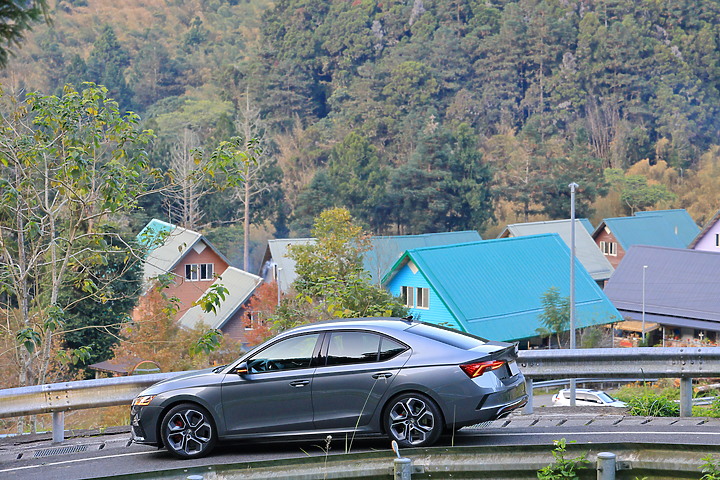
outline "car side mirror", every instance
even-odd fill
[[[242,362],[236,366],[233,370],[232,372],[236,374],[241,376],[249,373],[247,362]]]

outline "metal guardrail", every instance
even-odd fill
[[[601,378],[681,378],[681,416],[691,416],[692,398],[692,378],[720,377],[720,348],[677,348],[578,349],[572,350],[532,350],[519,352],[518,363],[527,380],[530,397],[528,414],[532,412],[532,399],[533,381],[542,379],[594,377]],[[64,411],[118,405],[129,405],[134,397],[145,388],[156,382],[188,372],[171,372],[155,374],[58,383],[0,390],[0,418],[46,413],[53,413],[53,441],[62,442],[64,435]]]
[[[33,386],[20,387],[0,390],[0,418],[4,418],[47,413],[52,413],[53,433],[53,442],[60,443],[64,438],[64,411],[122,405],[129,405],[138,393],[149,386],[162,380],[173,377],[186,372],[164,373],[67,382]]]
[[[620,348],[536,350],[519,351],[518,362],[527,382],[527,388],[530,399],[525,409],[525,413],[533,413],[532,401],[533,383],[534,379],[554,378],[603,377],[626,378],[680,378],[680,417],[688,417],[692,415],[692,378],[711,378],[720,377],[720,347],[671,347],[667,348]]]
[[[520,351],[518,360],[521,370],[526,377],[531,379],[554,378],[603,377],[631,378],[685,378],[720,377],[720,348],[714,347],[687,348],[683,347],[671,347],[669,348],[619,348],[535,350]]]

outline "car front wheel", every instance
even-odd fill
[[[208,412],[201,406],[187,403],[178,405],[172,408],[164,417],[161,424],[161,433],[163,442],[168,451],[176,457],[184,459],[197,458],[207,455],[214,447],[217,441],[217,434],[212,420]]]
[[[443,429],[442,417],[439,409],[433,400],[424,395],[416,393],[407,393],[399,396],[391,400],[388,407],[385,411],[384,417],[385,429],[391,440],[395,440],[400,447],[424,447],[433,445],[439,438]]]

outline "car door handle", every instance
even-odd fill
[[[303,387],[309,385],[310,381],[308,380],[301,380],[299,381],[295,381],[290,383],[290,386],[298,388]]]
[[[379,373],[372,375],[372,378],[377,379],[384,378],[388,378],[392,376],[393,374],[389,372],[381,372],[383,373]]]

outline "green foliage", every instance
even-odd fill
[[[216,329],[211,329],[206,331],[190,346],[190,355],[198,355],[202,354],[207,355],[213,352],[221,345],[223,337],[222,332]]]
[[[280,331],[305,323],[324,319],[375,316],[405,316],[408,310],[399,301],[382,288],[371,284],[362,264],[363,254],[368,248],[368,238],[354,222],[347,209],[337,208],[325,211],[317,218],[313,231],[316,241],[305,245],[293,245],[289,248],[288,257],[295,260],[297,277],[293,285],[296,295],[284,298],[272,319],[274,329]]]
[[[658,386],[634,386],[630,385],[622,388],[615,394],[617,398],[627,403],[629,408],[629,414],[635,416],[676,417],[678,417],[680,410],[679,403],[676,401],[679,395],[679,391],[676,387],[668,388],[662,388]]]
[[[108,90],[109,96],[116,100],[125,110],[132,109],[132,92],[125,79],[124,74],[125,70],[130,64],[130,57],[118,40],[113,28],[106,24],[95,42],[86,63],[85,81],[91,81],[97,84],[105,86]]]
[[[21,43],[27,30],[31,29],[32,25],[43,17],[49,23],[48,10],[48,4],[47,0],[37,0],[30,2],[21,2],[4,0],[0,2],[0,9],[2,12],[2,22],[0,25],[0,38],[4,44],[0,51],[0,67],[5,67],[12,53],[10,47]]]
[[[316,220],[312,234],[316,238],[316,242],[304,245],[293,245],[289,248],[288,257],[296,261],[296,269],[297,279],[295,283],[298,292],[302,294],[315,295],[321,294],[322,279],[333,278],[340,282],[352,276],[359,276],[362,272],[362,261],[363,255],[369,248],[369,239],[363,232],[361,227],[355,224],[348,210],[340,208],[323,211]]]
[[[561,345],[560,333],[569,330],[570,314],[570,310],[569,297],[561,297],[558,287],[551,287],[542,295],[541,302],[543,306],[543,312],[538,316],[544,326],[543,328],[538,329],[538,333],[546,336],[555,335],[558,345]]]
[[[720,480],[720,460],[716,459],[711,454],[701,459],[705,462],[700,466],[703,475],[699,480]]]
[[[551,480],[570,479],[579,480],[579,475],[577,471],[580,469],[587,468],[590,463],[585,454],[572,458],[565,458],[567,447],[567,443],[564,438],[559,440],[554,441],[555,448],[552,453],[555,462],[537,471],[537,478],[540,480]]]
[[[72,350],[60,350],[57,355],[60,362],[70,366],[76,367],[81,365],[85,365],[91,363],[92,353],[92,347],[84,345]]]
[[[91,245],[96,253],[78,257],[67,282],[60,291],[60,301],[67,306],[64,312],[56,309],[56,324],[64,326],[63,347],[69,351],[71,370],[112,357],[112,350],[118,341],[118,334],[135,306],[141,289],[142,263],[135,258],[133,249],[140,251],[130,240],[117,233],[117,237],[111,236],[96,239]],[[116,233],[117,227],[108,225],[103,228],[107,234]],[[86,287],[90,284],[94,285],[91,290]],[[48,315],[51,320],[53,316],[49,311]]]
[[[107,326],[103,321],[120,323],[132,306],[117,306],[121,296],[133,305],[138,293],[127,277],[130,293],[122,291],[122,285],[111,285],[121,271],[141,256],[140,249],[129,246],[116,231],[108,227],[107,218],[132,211],[147,191],[149,182],[158,177],[158,172],[148,167],[143,147],[152,136],[151,132],[140,130],[137,115],[120,113],[117,103],[108,98],[106,88],[88,84],[80,91],[67,87],[61,97],[29,92],[22,102],[2,93],[2,107],[5,113],[0,124],[0,223],[4,233],[0,239],[0,255],[7,266],[0,270],[0,291],[8,293],[0,297],[0,308],[13,313],[13,321],[5,327],[17,338],[22,367],[18,375],[21,385],[43,380],[53,359],[53,337],[94,328],[101,330]]]
[[[16,333],[16,339],[17,343],[22,345],[30,354],[34,353],[37,347],[39,347],[42,343],[42,337],[33,327],[27,327],[20,330]]]
[[[656,206],[659,202],[665,202],[676,198],[665,185],[657,184],[649,184],[647,178],[641,175],[625,175],[621,170],[615,169],[607,169],[605,172],[605,177],[612,186],[619,191],[623,203],[630,213],[643,210],[649,210]]]
[[[218,309],[226,298],[229,291],[223,284],[215,283],[209,287],[207,291],[197,300],[192,305],[199,305],[204,312],[217,314]]]

